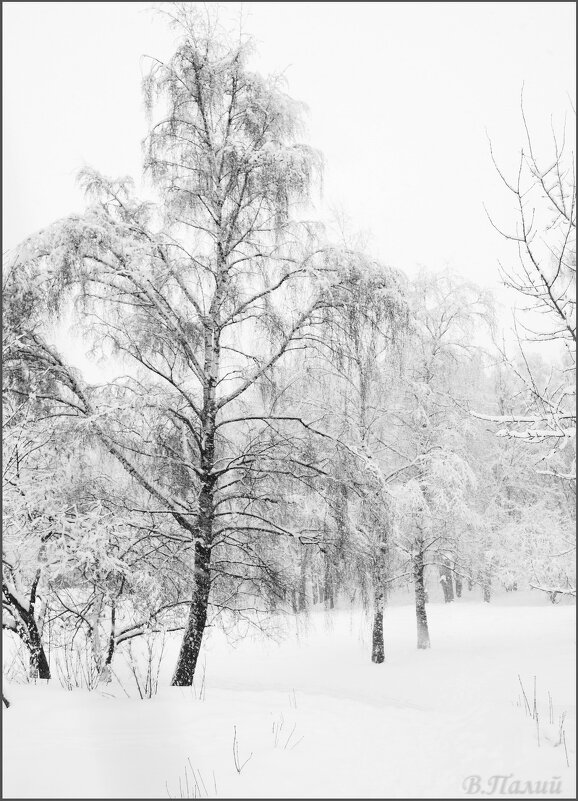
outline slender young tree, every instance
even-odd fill
[[[404,334],[408,325],[408,315],[401,276],[393,270],[367,260],[359,266],[352,264],[350,284],[347,288],[347,297],[341,297],[331,311],[323,341],[319,343],[319,352],[322,357],[318,365],[324,382],[333,389],[326,395],[325,406],[331,405],[332,416],[331,434],[341,455],[335,462],[334,477],[339,486],[333,489],[334,522],[337,536],[343,504],[335,503],[344,490],[356,496],[348,502],[350,559],[355,563],[363,587],[371,586],[373,622],[371,659],[376,663],[384,662],[383,617],[390,566],[392,511],[386,483],[388,460],[382,439],[396,376]]]
[[[465,436],[467,429],[464,390],[460,385],[462,364],[472,360],[479,350],[472,338],[476,321],[487,323],[491,318],[491,300],[481,290],[449,274],[433,275],[423,273],[416,280],[413,287],[411,308],[414,324],[405,377],[405,394],[396,412],[400,440],[397,447],[406,449],[409,468],[401,474],[397,489],[399,538],[395,542],[403,554],[414,580],[418,638],[418,648],[428,648],[430,644],[426,608],[426,568],[434,565],[437,569],[446,601],[452,600],[457,550],[457,532],[464,524],[467,513],[467,494],[475,479],[469,462]]]

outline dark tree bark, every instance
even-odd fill
[[[374,663],[379,664],[383,663],[385,659],[384,641],[383,632],[383,608],[377,607],[374,614],[372,641],[372,654],[371,658]]]
[[[172,686],[192,686],[196,666],[201,646],[202,639],[206,624],[210,590],[210,550],[197,542],[195,549],[195,581],[189,615],[179,655],[176,669],[172,681]]]
[[[111,605],[111,621],[108,645],[104,662],[100,671],[100,681],[107,683],[111,681],[111,665],[116,649],[116,603],[113,598]]]
[[[306,552],[304,549],[301,554],[299,583],[298,596],[298,610],[303,611],[307,608],[307,569]]]
[[[418,649],[426,649],[430,647],[430,641],[426,609],[424,574],[424,561],[423,552],[419,551],[414,560],[414,573],[415,595],[416,610],[417,632],[417,645]]]
[[[15,621],[15,631],[28,649],[29,653],[30,677],[43,679],[47,680],[51,678],[49,663],[45,652],[39,627],[35,615],[36,595],[42,571],[38,570],[31,588],[28,609],[23,605],[4,582],[2,587],[3,599],[7,604]]]
[[[210,562],[215,516],[215,497],[216,479],[214,474],[217,403],[215,391],[219,367],[220,345],[218,328],[213,323],[213,329],[205,329],[205,346],[204,361],[206,378],[203,390],[202,439],[200,450],[201,474],[201,488],[199,494],[199,510],[197,518],[198,538],[195,543],[195,560],[191,603],[186,627],[174,675],[172,681],[172,686],[191,686],[200,650],[207,619],[211,584]],[[212,304],[220,303],[218,290]]]
[[[36,622],[33,618],[27,624],[28,630],[27,634],[30,653],[30,674],[31,678],[37,678],[46,680],[51,679],[50,668],[37,626]]]
[[[455,573],[454,572],[455,592],[457,598],[461,598],[463,589],[463,584],[461,576],[460,576]]]
[[[445,604],[454,601],[454,592],[452,576],[452,572],[447,559],[445,556],[442,563],[439,568],[440,578],[440,582],[443,592]]]
[[[384,662],[385,658],[385,649],[383,629],[383,619],[386,596],[387,555],[388,551],[387,529],[385,526],[380,533],[381,540],[378,547],[376,562],[374,566],[373,587],[374,585],[374,616],[372,636],[372,662],[379,664]]]
[[[111,606],[111,624],[109,640],[109,644],[105,661],[105,665],[111,665],[114,654],[116,643],[116,604],[113,599]]]

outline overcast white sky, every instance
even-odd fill
[[[543,153],[548,153],[550,117],[562,124],[575,95],[575,5],[571,3],[344,3],[243,3],[247,29],[259,42],[258,68],[264,72],[286,70],[290,93],[310,106],[310,140],[326,157],[324,208],[341,208],[353,228],[370,234],[370,249],[386,262],[410,272],[420,263],[438,269],[447,264],[484,285],[498,286],[497,259],[513,256],[489,225],[483,207],[484,201],[500,221],[514,220],[509,202],[490,162],[486,132],[492,137],[499,161],[513,170],[523,138],[519,108],[520,89],[524,81],[527,114]],[[140,175],[140,142],[146,130],[140,90],[143,54],[168,55],[172,35],[146,3],[3,3],[4,116],[4,250],[13,246],[28,234],[83,204],[73,179],[78,168],[87,163],[110,175]],[[240,5],[224,3],[226,13]]]

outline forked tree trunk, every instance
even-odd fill
[[[192,686],[193,680],[207,618],[210,589],[210,549],[197,542],[195,549],[195,577],[192,600],[190,606],[188,619],[174,675],[172,681],[172,686]]]
[[[417,649],[426,649],[430,647],[430,641],[427,618],[426,607],[423,552],[420,551],[414,558],[414,574],[415,596],[416,611],[417,631]]]
[[[6,595],[6,599],[13,611],[12,613],[16,624],[15,631],[28,649],[29,655],[30,677],[43,679],[47,680],[51,678],[49,664],[42,640],[42,623],[40,628],[35,616],[35,610],[37,598],[37,591],[41,576],[41,570],[38,569],[31,587],[29,605],[27,609],[13,593],[3,583],[3,596]]]

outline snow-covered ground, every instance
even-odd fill
[[[491,788],[492,776],[509,776],[508,782],[561,782],[560,798],[575,796],[574,605],[552,605],[542,596],[512,592],[487,605],[468,597],[449,605],[433,603],[428,606],[433,649],[420,652],[415,648],[415,612],[406,594],[388,606],[385,622],[387,662],[378,666],[369,662],[369,622],[360,610],[316,611],[306,619],[285,624],[285,637],[278,642],[248,633],[231,644],[218,630],[211,631],[200,660],[196,690],[167,687],[178,644],[178,637],[165,648],[158,694],[151,700],[140,700],[120,653],[116,669],[124,689],[116,681],[99,691],[63,690],[56,679],[47,686],[7,683],[5,690],[13,705],[4,715],[4,798],[72,798],[289,797],[462,797],[467,776],[480,776],[481,787]],[[535,675],[540,729],[520,705],[519,673],[532,705]],[[566,713],[565,731],[570,768],[562,745],[556,746],[560,714]],[[548,692],[553,698],[555,726],[549,724]]]

